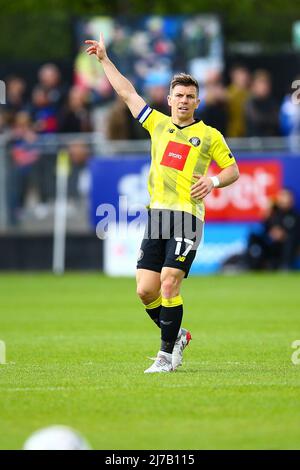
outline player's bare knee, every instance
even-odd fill
[[[145,305],[148,305],[159,297],[159,293],[155,292],[148,288],[146,288],[143,286],[138,285],[137,288],[137,294],[138,296]]]
[[[162,280],[161,288],[162,296],[165,298],[170,298],[175,297],[179,295],[180,283],[176,276],[170,275],[167,276],[167,277]]]

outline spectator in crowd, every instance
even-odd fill
[[[71,168],[68,184],[68,196],[75,200],[84,198],[83,199],[87,197],[90,189],[90,174],[88,164],[90,157],[90,151],[89,147],[84,140],[74,140],[69,143],[68,148],[68,152],[70,160]]]
[[[6,79],[6,102],[5,107],[0,106],[0,111],[1,115],[0,119],[3,125],[0,124],[0,129],[2,128],[4,130],[11,127],[13,125],[16,113],[26,109],[26,83],[24,79],[18,76],[11,76]]]
[[[270,76],[266,70],[258,70],[254,73],[251,91],[251,95],[246,104],[245,113],[246,111],[246,116],[247,136],[256,136],[261,137],[274,136],[278,135],[278,111],[276,103],[271,94],[272,89]]]
[[[15,112],[20,111],[25,109],[26,103],[26,83],[24,79],[18,76],[9,76],[6,81],[6,106]]]
[[[67,91],[66,86],[63,85],[61,79],[61,74],[59,68],[55,64],[51,63],[47,63],[40,68],[38,72],[38,83],[47,93],[50,104],[57,110],[61,109]]]
[[[287,189],[282,189],[278,194],[265,219],[260,233],[252,233],[249,238],[246,258],[249,269],[254,269],[289,270],[293,268],[296,257],[300,244],[300,217],[295,208],[294,197],[292,192]]]
[[[117,97],[111,108],[107,118],[106,138],[109,140],[133,140],[144,139],[147,137],[146,132],[142,127],[138,121],[132,119],[132,116],[128,108],[121,99]]]
[[[22,208],[25,204],[29,191],[33,188],[37,191],[37,183],[33,170],[40,157],[38,142],[38,136],[34,131],[32,122],[30,116],[27,112],[21,111],[16,114],[11,133],[9,145],[11,160],[10,164],[11,168],[11,173],[12,180],[10,185],[11,191],[11,199],[10,203],[11,213],[11,219],[13,223],[17,223]]]
[[[165,73],[152,73],[148,78],[145,83],[145,92],[147,96],[147,101],[150,107],[156,109],[156,110],[165,114],[170,115],[170,108],[167,101],[167,96],[169,93],[168,87],[169,83],[169,75]]]
[[[289,138],[290,149],[293,151],[299,151],[299,144],[298,139],[300,136],[300,97],[299,95],[297,101],[297,94],[300,95],[296,90],[294,93],[287,93],[284,98],[281,105],[279,114],[280,130],[282,135]],[[299,76],[295,78],[300,85],[300,80]]]
[[[115,95],[113,90],[103,71],[98,67],[96,62],[89,61],[84,50],[80,50],[75,60],[74,67],[74,79],[75,85],[88,92],[89,96],[89,100],[91,107],[91,116],[92,128],[104,137],[107,135],[107,123],[111,105],[114,101]]]
[[[110,111],[108,115],[107,128],[107,134],[106,136],[108,140],[128,140],[130,137],[130,120],[127,111],[127,107],[121,99],[117,98],[112,106]]]
[[[13,153],[12,151],[13,160],[19,165],[25,165],[30,164],[37,160],[38,156],[36,150],[37,135],[34,131],[32,122],[29,113],[25,111],[19,111],[15,116],[10,136],[10,141],[13,146]],[[28,152],[19,151],[19,149],[29,149]]]
[[[203,120],[205,124],[216,128],[223,134],[225,135],[227,118],[226,97],[226,91],[222,81],[221,73],[217,70],[211,70],[207,75],[204,86],[205,86],[204,96],[200,104],[200,108],[196,111],[196,117]]]
[[[167,25],[164,19],[159,16],[152,16],[147,20],[146,25],[148,31],[150,51],[155,55],[157,60],[161,59],[165,59],[165,63],[171,64],[174,59],[175,52],[176,53],[174,44],[167,35],[165,30]],[[169,70],[169,74],[171,74],[171,70]]]
[[[116,24],[114,28],[111,33],[111,38],[107,48],[108,53],[111,59],[122,72],[125,76],[126,75],[131,72],[132,60],[132,54],[130,48],[131,35],[123,25]]]
[[[70,90],[68,95],[68,99],[66,104],[62,112],[59,122],[59,132],[70,133],[88,132],[92,131],[92,127],[90,117],[87,101],[87,91],[77,86],[73,86]]]
[[[157,16],[153,16],[146,20],[145,29],[136,31],[132,36],[130,45],[131,47],[132,62],[131,71],[134,70],[134,77],[131,77],[136,89],[142,93],[148,85],[149,81],[152,81],[152,77],[163,77],[164,81],[166,76],[168,82],[172,74],[172,68],[176,54],[175,53],[175,46],[166,33],[167,21]]]
[[[227,110],[228,116],[226,134],[229,137],[243,137],[246,135],[245,106],[250,94],[249,88],[250,86],[250,75],[248,69],[240,65],[235,65],[230,71],[231,82],[227,88]]]
[[[0,134],[8,130],[8,124],[7,126],[6,116],[4,112],[1,112],[1,108],[0,111]]]
[[[47,90],[42,87],[38,85],[34,89],[32,95],[31,111],[31,115],[34,125],[34,129],[39,133],[52,133],[58,131],[58,123],[57,112],[53,104],[51,102]]]

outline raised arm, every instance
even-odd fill
[[[96,55],[97,58],[102,65],[105,73],[109,81],[116,92],[124,101],[127,105],[134,117],[137,117],[142,110],[146,105],[146,103],[142,97],[138,94],[130,81],[125,77],[124,77],[110,60],[107,55],[102,32],[100,35],[99,42],[92,40],[86,40],[84,43],[90,45],[86,51],[90,55]]]

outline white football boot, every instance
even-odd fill
[[[191,333],[187,330],[183,328],[182,327],[180,333],[178,336],[173,349],[172,356],[172,364],[173,370],[177,369],[178,367],[182,365],[183,356],[183,352],[186,347],[187,347],[189,343],[192,338]]]
[[[163,351],[159,351],[156,358],[154,362],[149,368],[144,371],[144,373],[153,373],[170,372],[173,370],[172,365],[172,355],[164,352]]]

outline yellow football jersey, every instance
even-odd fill
[[[221,133],[215,128],[205,125],[203,121],[199,121],[187,126],[180,128],[172,123],[171,117],[155,110],[146,105],[138,117],[139,121],[150,134],[151,138],[151,153],[152,159],[149,176],[148,185],[150,196],[150,202],[149,207],[153,209],[164,209],[184,211],[191,213],[203,221],[205,212],[203,200],[198,201],[190,196],[191,187],[196,181],[192,174],[205,175],[213,159],[222,170],[236,162]]]

